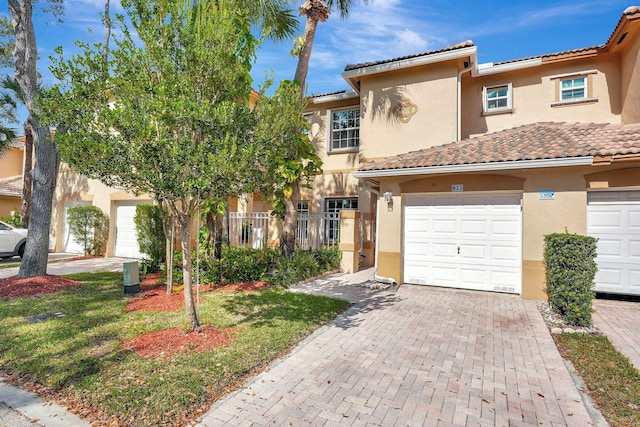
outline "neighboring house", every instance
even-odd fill
[[[311,128],[309,135],[324,163],[324,174],[316,179],[312,191],[305,192],[300,202],[312,212],[352,210],[346,217],[364,221],[360,237],[340,245],[344,252],[363,253],[365,265],[376,264],[376,274],[397,282],[514,293],[533,299],[546,299],[543,259],[544,235],[559,231],[599,237],[596,291],[640,295],[640,7],[630,7],[623,13],[612,34],[603,45],[492,64],[477,64],[477,47],[470,41],[438,50],[400,58],[346,66],[343,76],[352,89],[311,97],[307,113]],[[346,270],[359,268],[355,262]]]
[[[7,150],[0,154],[0,217],[8,217],[14,212],[21,212],[22,184],[22,178],[24,162],[24,136],[15,139],[9,142]]]

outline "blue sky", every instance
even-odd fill
[[[535,1],[503,0],[480,1],[476,0],[371,0],[366,4],[356,0],[348,18],[343,20],[336,12],[327,22],[319,24],[313,50],[308,79],[308,93],[316,94],[349,88],[340,75],[347,64],[381,60],[433,50],[470,39],[478,46],[479,63],[501,61],[602,44],[607,40],[625,9],[634,4],[624,0],[539,0]],[[103,33],[99,14],[104,8],[103,0],[66,0],[66,13],[61,24],[53,23],[51,17],[40,15],[35,17],[37,43],[40,53],[40,68],[46,85],[55,83],[47,69],[54,48],[60,44],[68,55],[74,51],[73,40],[102,41]],[[289,55],[293,42],[288,41],[280,44],[265,43],[258,53],[258,58],[252,73],[257,87],[263,82],[265,72],[272,72],[276,80],[293,78],[296,60]],[[112,0],[112,12],[122,12],[118,0]],[[0,13],[8,13],[6,2],[2,2]],[[300,33],[305,24],[300,20]]]

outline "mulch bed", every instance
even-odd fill
[[[80,282],[58,276],[52,275],[43,275],[32,278],[20,279],[15,275],[7,278],[0,279],[0,299],[4,298],[9,299],[28,296],[53,293],[63,290],[79,286]]]
[[[141,335],[131,340],[122,342],[123,348],[134,351],[142,357],[160,357],[169,359],[183,352],[194,352],[205,351],[209,348],[224,346],[240,332],[240,328],[216,328],[205,326],[191,332],[187,332],[177,328]],[[93,422],[93,425],[109,426],[126,425],[122,420],[112,417],[75,395],[68,394],[39,383],[26,375],[21,375],[0,370],[6,381],[21,388],[29,390],[69,408],[74,413]],[[170,295],[166,295],[166,285],[162,283],[160,274],[141,276],[141,287],[143,292],[132,297],[125,310],[129,311],[140,310],[173,311],[184,307],[184,298],[182,290],[176,290]],[[45,275],[29,279],[19,279],[15,276],[0,280],[0,299],[51,293],[79,286],[80,282],[53,275]],[[225,285],[201,285],[200,292],[252,292],[270,287],[267,282],[254,281]],[[176,425],[185,425],[209,409],[207,404],[176,420]],[[242,383],[240,378],[230,383],[224,392],[211,397],[211,404],[222,395],[237,389]],[[255,367],[248,375],[258,372],[262,367]]]
[[[240,330],[237,328],[223,328],[201,327],[196,330],[191,332],[185,332],[179,328],[159,331],[141,335],[131,340],[126,341],[122,343],[123,348],[135,351],[139,356],[146,357],[162,357],[166,359],[172,358],[176,353],[187,352],[196,352],[203,351],[209,348],[224,346]]]

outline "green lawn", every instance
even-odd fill
[[[561,334],[553,336],[563,357],[571,361],[589,388],[591,397],[597,402],[604,416],[612,426],[640,426],[640,372],[633,366],[629,360],[615,349],[606,337],[586,334]]]
[[[345,309],[347,302],[322,297],[289,292],[279,289],[264,290],[252,294],[234,293],[206,293],[201,296],[200,317],[203,324],[218,327],[235,327],[239,332],[227,345],[196,353],[183,352],[168,360],[164,358],[143,358],[123,348],[121,342],[148,332],[187,326],[184,310],[161,313],[146,311],[124,312],[129,297],[123,296],[122,273],[88,273],[66,276],[84,283],[78,288],[44,296],[0,301],[0,366],[8,371],[27,375],[39,382],[73,396],[88,405],[96,406],[107,413],[136,426],[174,424],[204,409],[223,394],[229,385],[272,360]],[[27,317],[60,313],[64,316],[37,323],[28,322]]]

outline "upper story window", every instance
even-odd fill
[[[483,87],[483,109],[484,113],[512,112],[512,83],[506,84]]]
[[[349,149],[358,148],[359,142],[360,110],[357,108],[345,110],[330,111],[331,129],[329,151],[334,150]]]
[[[561,101],[582,99],[586,98],[587,93],[586,76],[581,77],[565,79],[560,81],[560,99]]]
[[[592,90],[593,86],[592,77],[597,74],[597,70],[590,70],[581,72],[551,76],[549,77],[556,82],[556,99],[550,106],[558,106],[576,103],[594,102],[599,100],[593,96]]]

